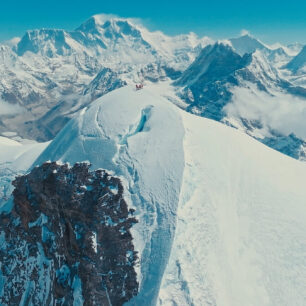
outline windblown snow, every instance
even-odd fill
[[[112,92],[97,100],[77,118],[71,120],[33,165],[49,160],[58,160],[72,163],[89,159],[94,168],[104,168],[122,177],[126,185],[126,197],[135,208],[139,223],[133,227],[135,246],[140,256],[138,276],[140,283],[140,294],[128,303],[132,305],[305,305],[306,297],[306,223],[306,165],[269,148],[243,133],[214,121],[188,114],[148,89],[137,91],[128,86]]]

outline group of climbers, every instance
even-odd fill
[[[143,88],[143,84],[142,83],[140,84],[136,84],[136,90],[144,89]]]

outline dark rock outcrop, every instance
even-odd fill
[[[130,228],[137,222],[133,215],[134,209],[129,209],[123,197],[123,187],[119,178],[113,177],[103,170],[89,171],[89,164],[78,163],[71,167],[53,162],[36,167],[29,174],[15,178],[12,207],[8,213],[2,212],[0,217],[1,241],[0,251],[1,273],[0,278],[2,290],[0,299],[1,305],[82,305],[122,305],[138,293],[138,285],[135,268],[138,258],[137,253],[134,249]]]
[[[239,84],[238,79],[238,73],[242,73],[242,70],[250,63],[252,58],[250,54],[247,54],[242,57],[236,53],[234,51],[230,46],[217,43],[214,45],[210,45],[203,49],[199,56],[197,58],[175,83],[177,85],[183,87],[183,92],[182,97],[189,105],[187,111],[198,114],[202,116],[220,121],[224,117],[223,108],[232,98],[232,94],[228,87],[234,86]]]
[[[271,137],[267,137],[263,139],[260,139],[260,141],[276,150],[291,157],[305,161],[306,159],[305,152],[304,148],[306,148],[306,142],[296,136],[296,135],[292,133],[287,136],[283,135],[277,135],[277,134]]]
[[[109,92],[127,85],[126,81],[125,81],[120,78],[120,74],[114,71],[109,68],[103,68],[84,90],[83,94],[86,95],[90,95],[92,101],[108,93]]]

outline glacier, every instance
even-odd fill
[[[242,132],[214,121],[187,113],[170,102],[153,89],[146,88],[137,92],[131,85],[116,90],[98,99],[69,122],[32,165],[38,165],[48,160],[73,163],[89,161],[94,169],[103,168],[121,178],[125,186],[125,196],[129,205],[136,210],[135,215],[139,221],[131,230],[140,259],[137,270],[140,287],[138,296],[130,301],[130,305],[304,305],[306,298],[305,284],[306,246],[305,230],[306,206],[306,165],[265,146]]]

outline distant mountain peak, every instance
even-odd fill
[[[201,82],[211,81],[226,77],[235,71],[244,67],[249,63],[251,59],[247,55],[243,56],[239,55],[230,45],[222,42],[218,42],[212,45],[209,45],[203,49],[197,58],[183,74],[178,83],[184,85],[188,84],[190,85],[196,83],[201,79]]]
[[[50,57],[52,57],[55,53],[63,55],[72,48],[67,44],[66,39],[66,32],[61,29],[44,29],[38,29],[27,31],[25,34],[20,40],[16,46],[16,51],[19,56],[22,56],[25,52],[30,51],[30,52],[37,53],[43,49],[43,53]]]
[[[306,44],[299,53],[286,65],[287,66],[285,67],[294,72],[298,72],[300,70],[305,69],[306,71]]]
[[[243,55],[246,53],[253,53],[255,50],[268,49],[268,47],[260,41],[249,34],[246,34],[236,38],[229,39],[233,47],[236,51],[238,54]]]
[[[80,31],[88,33],[96,32],[97,33],[101,33],[101,29],[107,29],[112,28],[114,31],[119,32],[126,32],[127,35],[130,31],[131,32],[136,29],[138,24],[137,25],[136,19],[119,17],[115,15],[102,14],[98,14],[91,17],[79,26],[76,30],[76,31]]]

